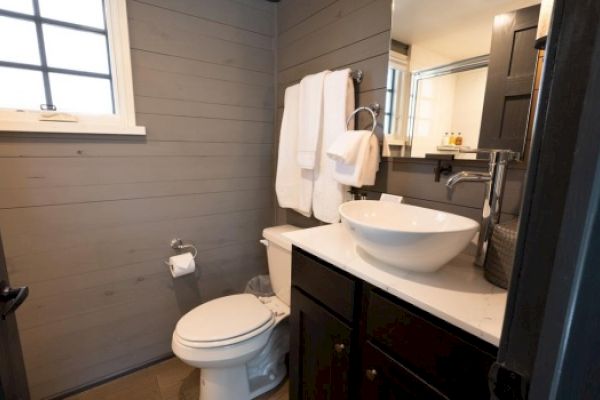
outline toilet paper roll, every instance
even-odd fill
[[[185,253],[179,255],[170,257],[168,263],[171,273],[174,278],[184,275],[193,273],[195,270],[195,265],[194,258],[191,253]]]

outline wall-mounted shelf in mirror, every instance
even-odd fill
[[[455,159],[477,159],[476,155],[465,151],[485,147],[506,148],[525,155],[536,95],[532,97],[537,66],[543,60],[535,48],[535,38],[539,12],[539,0],[452,0],[392,0],[392,27],[387,84],[387,95],[384,113],[384,154],[396,157],[425,158],[427,154],[453,154]]]

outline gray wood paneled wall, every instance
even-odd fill
[[[278,117],[275,128],[278,136],[283,106],[283,95],[287,86],[297,82],[305,75],[327,69],[338,69],[343,67],[360,68],[365,72],[365,79],[359,89],[359,99],[361,106],[375,102],[385,105],[385,94],[390,36],[391,12],[391,0],[282,0],[278,12],[277,71],[277,97]],[[457,187],[452,197],[448,195],[443,182],[434,182],[434,163],[428,160],[384,159],[381,163],[376,185],[366,189],[375,199],[380,191],[405,196],[406,203],[444,210],[479,219],[483,202],[484,187],[479,184],[464,184]],[[523,166],[511,169],[507,181],[507,189],[503,207],[506,219],[518,214],[524,171]],[[292,211],[278,209],[277,222],[286,222],[302,226],[310,226],[319,223],[313,219],[308,219]],[[455,162],[454,172],[466,169],[484,170],[486,165],[469,162]]]
[[[31,297],[17,313],[25,360],[33,398],[44,398],[119,373],[170,353],[171,337],[175,323],[184,312],[207,299],[242,290],[249,277],[266,272],[264,249],[258,242],[263,228],[274,223],[272,151],[275,95],[274,84],[275,6],[268,2],[248,0],[128,0],[137,122],[147,127],[147,138],[132,139],[63,135],[0,135],[0,222],[12,284],[30,286]],[[172,253],[168,241],[175,236],[198,245],[197,275],[173,281],[164,262]]]

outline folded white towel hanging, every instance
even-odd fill
[[[325,151],[335,142],[346,134],[346,120],[354,109],[354,86],[350,68],[329,73],[325,78],[323,101],[323,131],[317,153],[317,165],[314,170],[315,181],[313,195],[313,213],[316,218],[327,223],[336,223],[340,220],[338,209],[344,200],[348,188],[334,179],[335,162],[327,156]]]
[[[361,187],[364,185],[373,185],[375,182],[375,177],[379,167],[379,146],[377,137],[369,131],[354,131],[359,133],[362,137],[358,151],[355,163],[351,164],[347,164],[337,161],[335,169],[334,176],[337,181],[345,185],[356,187]]]
[[[300,85],[299,116],[300,115],[299,123],[297,157],[297,162],[301,168],[312,170],[315,166],[317,157],[316,156],[318,146],[323,126],[323,86],[325,77],[330,71],[324,71],[316,74],[306,76],[301,80]]]
[[[301,200],[308,190],[312,197],[312,179],[308,180],[303,177],[302,170],[296,161],[298,130],[299,101],[300,95],[300,88],[298,84],[287,88],[285,94],[283,115],[279,140],[277,168],[275,185],[277,198],[280,207],[293,209],[306,216],[310,216],[311,211],[310,206]]]
[[[345,164],[354,164],[365,132],[368,131],[355,131],[349,130],[343,135],[338,136],[334,142],[327,148],[327,156],[332,160],[341,162]]]

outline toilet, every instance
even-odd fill
[[[289,349],[289,339],[287,321],[290,311],[291,275],[291,242],[282,235],[300,228],[289,225],[284,225],[264,229],[262,243],[266,246],[270,279],[275,295],[268,297],[258,297],[252,294],[236,294],[211,300],[191,310],[178,321],[172,339],[172,348],[175,355],[184,362],[196,368],[201,368],[200,381],[200,399],[205,400],[247,400],[252,399],[276,387],[286,376],[285,356]]]

